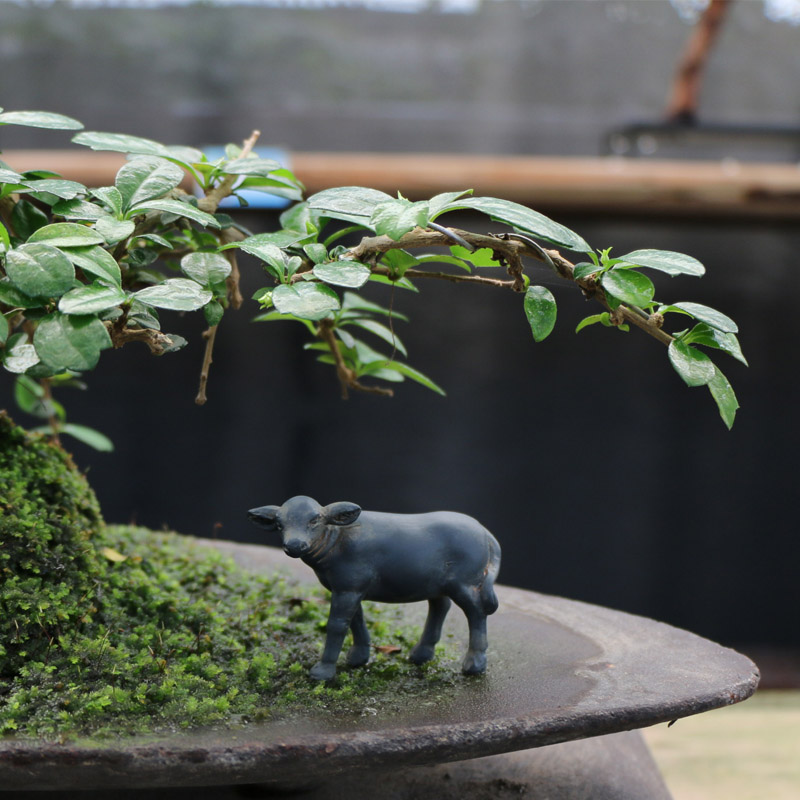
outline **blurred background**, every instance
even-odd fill
[[[0,2],[0,103],[6,110],[41,109],[75,116],[90,130],[124,132],[175,144],[203,146],[242,140],[258,127],[262,144],[282,148],[290,165],[313,191],[332,181],[369,184],[419,200],[439,190],[468,188],[517,200],[559,220],[599,248],[678,250],[700,258],[709,272],[703,279],[657,277],[657,298],[704,302],[735,318],[749,367],[718,357],[742,404],[732,432],[727,431],[705,389],[688,389],[670,366],[664,348],[644,335],[592,327],[575,336],[576,323],[595,309],[543,269],[528,271],[557,296],[560,320],[548,341],[534,345],[518,296],[477,287],[420,282],[420,295],[395,291],[393,306],[412,318],[397,328],[409,351],[409,361],[448,391],[446,399],[406,382],[391,400],[366,395],[341,401],[333,370],[301,350],[307,336],[300,325],[251,323],[255,304],[225,316],[217,341],[206,406],[193,404],[203,352],[200,321],[163,313],[166,328],[191,340],[186,350],[156,359],[134,344],[103,358],[85,393],[61,394],[72,421],[96,427],[115,440],[116,453],[102,455],[69,441],[79,465],[87,470],[109,520],[242,541],[266,541],[245,519],[246,509],[304,493],[324,503],[347,499],[374,510],[413,512],[447,508],[474,515],[497,535],[504,549],[502,582],[652,616],[744,650],[787,684],[800,664],[800,543],[797,536],[798,366],[793,327],[800,244],[800,4],[792,0],[741,0],[728,4],[704,63],[698,101],[675,105],[675,76],[710,4],[697,0],[399,0],[361,2]],[[19,150],[71,148],[64,133],[8,127],[0,133],[3,158],[13,167]],[[277,211],[235,211],[239,222],[258,232],[278,229]],[[245,295],[266,284],[256,262],[243,262]],[[489,231],[486,218],[453,215],[445,223]],[[0,384],[0,407],[13,408],[10,379]],[[362,153],[381,154],[348,178]],[[375,286],[374,300],[389,303],[389,288]]]

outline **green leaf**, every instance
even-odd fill
[[[94,316],[69,316],[57,312],[44,318],[39,324],[34,334],[34,345],[39,357],[47,366],[60,371],[66,369],[81,371],[93,369],[96,365],[102,350],[111,347],[112,343],[104,324]]]
[[[532,331],[533,337],[536,342],[543,341],[552,331],[556,322],[557,310],[555,299],[550,291],[542,286],[529,286],[526,292],[524,300],[524,310]]]
[[[239,248],[260,258],[259,249],[264,245],[268,245],[282,249],[287,248],[309,237],[306,233],[293,230],[283,230],[272,233],[267,233],[250,236],[241,241],[228,244],[221,247],[220,250],[225,250],[233,248]]]
[[[2,255],[4,251],[11,249],[11,244],[9,234],[4,224],[0,221],[0,255]]]
[[[496,221],[509,225],[517,230],[578,252],[590,252],[591,248],[582,237],[560,224],[539,213],[519,204],[507,200],[485,197],[465,198],[453,202],[444,207],[440,213],[463,209],[473,209],[486,214]]]
[[[9,278],[5,277],[0,280],[0,303],[12,308],[19,308],[30,309],[42,307],[45,303],[44,298],[32,298],[15,287],[11,282]]]
[[[60,250],[46,244],[25,244],[8,252],[6,256],[6,272],[13,285],[30,297],[57,297],[72,288],[75,282],[75,271],[68,258]]]
[[[213,298],[213,293],[193,280],[182,278],[173,278],[166,280],[161,284],[144,288],[136,292],[133,296],[138,301],[154,307],[182,311],[190,311],[198,309],[205,305]]]
[[[180,263],[182,271],[188,276],[203,286],[210,287],[227,279],[232,270],[230,262],[221,254],[206,252],[194,252],[183,257]]]
[[[388,360],[380,365],[380,361],[371,366],[381,369],[389,369],[405,376],[441,395],[445,396],[446,394],[444,390],[430,379],[422,373],[406,364],[400,362]]]
[[[106,210],[99,205],[79,199],[69,199],[67,200],[62,200],[53,206],[52,210],[55,215],[74,220],[96,221],[107,214]]]
[[[36,230],[28,239],[28,243],[42,242],[52,246],[65,248],[74,247],[83,247],[95,244],[103,244],[105,241],[102,235],[86,226],[70,222],[61,222],[46,225]]]
[[[400,198],[398,199],[390,199],[375,206],[369,221],[369,226],[379,235],[386,235],[396,242],[405,234],[417,227],[423,227],[427,226],[429,215],[429,206],[427,202],[413,202]]]
[[[14,207],[11,214],[11,221],[14,229],[19,237],[26,240],[37,230],[48,224],[48,217],[34,205],[26,200],[20,200]]]
[[[164,156],[170,154],[169,148],[153,140],[122,134],[85,131],[73,136],[72,142],[88,147],[96,151],[109,151],[141,155]]]
[[[640,267],[655,269],[673,276],[684,274],[692,276],[701,276],[706,272],[703,264],[693,257],[677,252],[647,249],[637,250],[620,257],[620,260]]]
[[[128,214],[133,216],[151,211],[159,211],[190,219],[206,227],[221,228],[215,217],[201,210],[187,202],[169,199],[158,199],[144,202],[129,209]]]
[[[91,246],[89,247],[75,247],[67,249],[63,252],[73,265],[111,285],[121,286],[121,273],[119,265],[112,255],[100,246]]]
[[[98,220],[95,226],[97,233],[102,236],[106,244],[113,245],[131,236],[135,230],[135,224],[129,220],[118,220],[114,217],[109,215],[105,215]]]
[[[468,272],[472,272],[472,265],[470,262],[454,256],[450,256],[443,254],[434,253],[432,254],[426,254],[415,257],[418,264],[432,263],[441,264],[449,264],[455,266]]]
[[[103,452],[112,452],[114,448],[113,442],[102,433],[92,428],[72,423],[65,423],[59,427],[59,434],[67,434],[98,451]]]
[[[473,189],[467,189],[469,190],[449,192],[436,195],[428,201],[429,209],[429,219],[433,220],[439,214],[448,206],[452,204],[457,200],[465,195],[472,195]]]
[[[23,333],[19,333],[13,335],[9,338],[3,351],[3,363],[6,370],[15,374],[22,374],[32,367],[39,363],[40,359],[33,345],[28,342],[27,334]]]
[[[370,281],[390,286],[394,288],[399,288],[419,293],[419,291],[415,285],[407,278],[403,277],[399,278],[394,278],[390,276],[382,275],[374,273],[370,275]]]
[[[9,331],[9,326],[7,318],[0,312],[0,343],[5,343],[8,337]]]
[[[83,128],[83,124],[67,116],[48,112],[34,111],[12,111],[0,113],[0,125],[8,124],[39,128],[69,130],[79,130]]]
[[[141,157],[129,162],[121,168],[116,177],[115,184],[123,199],[123,209],[127,210],[146,201],[161,197],[179,185],[183,178],[184,174],[181,168],[161,158],[153,157]]]
[[[243,175],[267,177],[269,174],[282,169],[282,165],[277,161],[270,159],[264,159],[257,156],[250,156],[243,158],[239,158],[226,163],[221,167],[221,171],[225,174],[236,175]]]
[[[718,407],[721,416],[725,424],[730,431],[735,419],[736,412],[739,407],[738,401],[730,383],[721,371],[715,367],[714,375],[708,384],[709,389]]]
[[[655,292],[655,288],[651,280],[644,274],[628,269],[612,269],[602,274],[601,283],[606,292],[622,302],[639,307],[651,303]]]
[[[48,398],[42,386],[34,379],[28,375],[20,374],[15,382],[14,392],[16,402],[20,409],[27,413],[42,419],[48,419],[56,417],[62,420],[66,417],[63,406],[52,398]]]
[[[408,321],[408,317],[396,311],[386,308],[366,299],[355,293],[351,292],[345,292],[342,301],[342,309],[347,313],[342,315],[348,319],[365,318],[362,314],[356,312],[366,312],[370,314],[374,313],[395,318],[404,321]]]
[[[101,187],[91,191],[92,195],[106,205],[110,210],[113,216],[120,218],[123,211],[123,198],[119,190],[115,187]]]
[[[340,308],[339,298],[333,290],[322,284],[306,282],[302,282],[294,285],[280,285],[273,292],[272,298],[276,310],[283,314],[291,314],[302,319],[315,320],[322,319]]]
[[[354,325],[363,329],[377,336],[395,348],[406,357],[407,355],[407,350],[399,338],[391,329],[376,321],[369,319],[354,319],[345,323],[349,325]]]
[[[592,274],[600,271],[601,267],[591,262],[582,262],[575,265],[573,273],[573,278],[577,281],[585,279]]]
[[[122,289],[116,286],[108,286],[97,283],[87,286],[79,287],[68,292],[61,297],[58,304],[58,310],[65,314],[79,315],[94,314],[118,306],[127,300],[127,295]]]
[[[393,199],[390,195],[374,189],[350,186],[323,190],[307,199],[309,209],[319,212],[324,216],[368,226],[368,222],[375,208],[379,204]]]
[[[714,377],[716,368],[708,356],[703,352],[679,340],[674,340],[669,344],[668,353],[672,365],[688,386],[698,386],[708,384]]]
[[[489,248],[480,248],[472,253],[466,248],[459,246],[451,246],[450,251],[455,257],[471,263],[474,267],[498,267],[503,266],[494,257],[493,251]]]
[[[85,186],[77,182],[61,179],[42,179],[38,180],[25,180],[25,185],[32,193],[46,193],[54,195],[63,200],[71,200],[88,191]]]
[[[738,332],[738,327],[734,321],[722,313],[717,310],[701,304],[690,302],[680,302],[658,308],[660,313],[666,313],[670,311],[677,311],[685,313],[694,318],[699,320],[720,331],[734,334]]]
[[[203,307],[204,317],[209,327],[213,327],[219,324],[224,314],[224,308],[219,302],[212,300]]]
[[[602,313],[588,316],[579,323],[575,330],[576,334],[586,327],[598,323],[598,322],[607,327],[611,325],[610,320],[610,316],[608,312],[604,312]]]
[[[683,342],[703,345],[725,351],[747,366],[747,362],[743,354],[739,342],[735,334],[722,331],[700,322],[690,331],[681,337]]]
[[[320,243],[311,243],[303,246],[304,251],[308,257],[315,265],[320,264],[328,260],[328,252],[326,246]]]
[[[328,284],[351,288],[361,288],[369,279],[371,272],[369,267],[357,262],[342,260],[321,264],[317,264],[312,271],[315,277]]]
[[[6,167],[0,167],[0,184],[24,185],[24,179],[22,175]]]

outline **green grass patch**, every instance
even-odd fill
[[[433,696],[461,681],[456,653],[441,653],[431,664],[417,668],[405,659],[420,630],[404,622],[402,606],[370,605],[365,613],[376,650],[370,665],[355,670],[342,666],[334,683],[320,685],[306,674],[321,652],[328,607],[326,592],[279,576],[260,576],[242,570],[230,559],[188,537],[132,527],[105,526],[90,488],[63,451],[42,439],[29,437],[0,415],[0,734],[59,740],[86,735],[97,737],[170,731],[212,725],[232,725],[311,714],[391,713],[409,703],[409,696]]]

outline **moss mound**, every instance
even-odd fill
[[[316,685],[306,674],[320,652],[328,605],[324,592],[295,586],[283,579],[242,572],[231,560],[183,535],[104,525],[93,493],[64,451],[41,438],[28,435],[0,416],[0,734],[57,739],[81,735],[114,735],[243,722],[303,713],[361,712],[365,706],[386,714],[414,697],[435,693],[460,680],[456,652],[418,669],[403,658],[420,629],[404,627],[401,606],[373,606],[366,613],[378,652],[369,667],[341,671],[334,685]]]

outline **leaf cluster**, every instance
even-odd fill
[[[202,312],[209,327],[198,402],[203,402],[215,332],[227,310],[240,304],[238,259],[245,253],[260,265],[267,283],[253,295],[261,310],[256,322],[293,321],[304,325],[313,339],[306,347],[335,369],[345,397],[349,388],[392,394],[379,383],[397,384],[409,379],[443,395],[442,388],[407,362],[407,350],[394,327],[407,318],[394,309],[394,292],[388,307],[361,295],[371,283],[416,292],[420,280],[430,278],[505,288],[524,294],[522,307],[535,341],[543,341],[554,328],[558,309],[551,290],[531,283],[524,271],[524,257],[542,261],[606,309],[581,321],[578,330],[597,322],[626,332],[634,324],[667,345],[670,363],[689,386],[707,385],[729,428],[739,407],[729,381],[708,356],[707,349],[723,351],[744,362],[734,323],[722,313],[693,302],[661,303],[655,301],[655,285],[646,272],[699,277],[705,267],[689,255],[657,250],[637,250],[615,259],[608,250],[595,251],[580,235],[540,213],[513,202],[455,190],[421,202],[363,187],[329,188],[303,200],[303,185],[277,162],[254,155],[250,138],[243,149],[230,144],[221,158],[211,161],[200,151],[120,134],[80,131],[72,139],[81,146],[124,153],[129,157],[112,186],[91,188],[42,171],[19,173],[0,161],[0,359],[5,370],[17,376],[16,396],[23,410],[45,420],[53,432],[72,434],[96,446],[110,447],[101,436],[67,421],[63,407],[52,398],[53,387],[82,385],[82,374],[95,368],[104,350],[140,340],[158,355],[178,350],[187,343],[178,335],[161,332],[161,312]],[[221,199],[242,189],[270,192],[295,202],[280,217],[280,231],[254,234],[237,226],[229,216],[216,212]],[[446,214],[466,210],[478,212],[509,229],[504,235],[458,232],[438,222]],[[38,112],[0,112],[0,123],[79,128],[75,120]],[[666,315],[692,318],[694,327],[669,335],[663,328]],[[579,254],[584,259],[573,265],[557,250],[545,250],[540,242]],[[199,198],[184,190],[187,179],[199,186]]]

